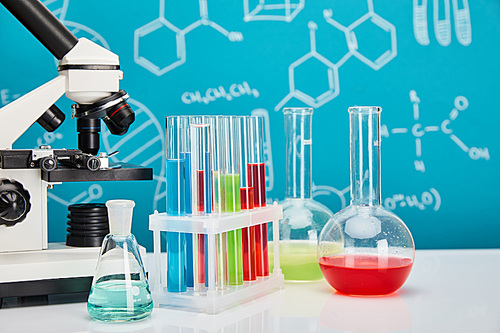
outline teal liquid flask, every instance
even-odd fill
[[[153,306],[151,294],[135,236],[131,232],[131,226],[134,202],[130,200],[111,200],[106,203],[108,209],[110,232],[105,238],[102,245],[87,305],[88,312],[94,318],[101,321],[132,321],[146,318],[152,312]]]

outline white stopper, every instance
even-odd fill
[[[131,234],[131,228],[133,212],[133,209],[135,205],[135,202],[131,200],[108,200],[106,204],[108,211],[109,222],[110,234],[117,235],[127,235]]]

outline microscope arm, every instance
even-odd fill
[[[11,149],[14,142],[48,109],[66,92],[66,77],[60,74],[59,76],[12,102],[0,110],[0,149]]]

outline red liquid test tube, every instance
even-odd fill
[[[250,163],[247,165],[248,173],[252,177],[252,181],[254,192],[254,207],[266,207],[266,191],[265,168],[263,146],[263,117],[257,116],[250,116],[249,122],[251,153]],[[263,224],[251,227],[255,231],[256,265],[256,275],[260,277],[269,276],[268,236],[267,222]]]
[[[239,165],[240,171],[240,188],[241,210],[250,210],[254,208],[254,189],[252,184],[253,178],[247,167],[251,153],[250,149],[249,134],[249,116],[242,116],[238,118],[240,130],[240,161]],[[243,265],[243,281],[252,281],[256,280],[256,253],[255,230],[253,227],[242,228]]]

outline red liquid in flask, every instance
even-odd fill
[[[399,289],[404,283],[408,277],[412,268],[413,260],[408,258],[367,255],[336,255],[338,256],[324,257],[320,258],[319,263],[321,269],[324,276],[331,286],[341,293],[353,295],[384,295],[392,293]]]

